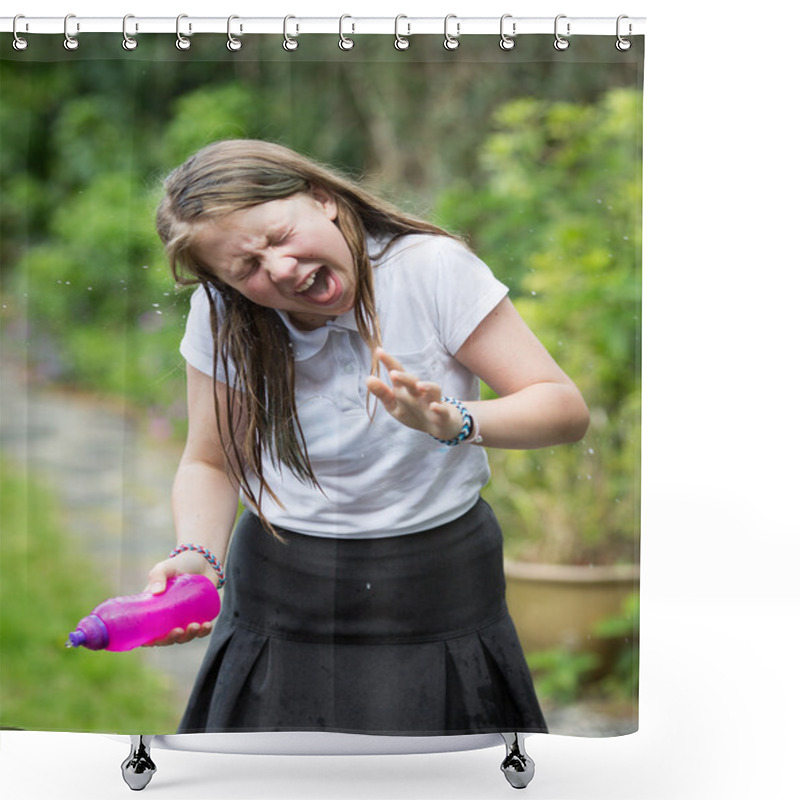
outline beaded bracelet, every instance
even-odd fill
[[[461,414],[462,420],[462,427],[459,433],[456,437],[446,440],[433,437],[436,440],[448,446],[455,446],[462,443],[480,443],[482,440],[477,422],[462,402],[456,399],[445,396],[443,396],[440,401],[449,403],[455,406]]]
[[[186,551],[191,551],[196,552],[203,556],[213,568],[219,578],[217,586],[218,590],[225,584],[225,577],[224,570],[215,556],[208,550],[202,546],[191,544],[183,544],[173,549],[168,558],[172,558]]]

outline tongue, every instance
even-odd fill
[[[302,294],[303,298],[315,303],[324,304],[331,302],[335,297],[338,290],[338,284],[334,279],[329,270],[325,267],[321,267],[317,272],[314,281],[310,287]]]

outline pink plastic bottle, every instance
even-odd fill
[[[200,575],[182,574],[167,580],[167,589],[163,593],[155,595],[148,592],[109,599],[99,605],[86,617],[79,622],[74,632],[70,633],[66,647],[82,646],[92,650],[128,651],[166,635],[175,628],[185,628],[191,623],[203,623],[213,620],[219,613],[221,605],[218,590],[207,577]]]

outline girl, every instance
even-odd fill
[[[178,548],[150,572],[150,591],[162,592],[168,577],[181,572],[202,573],[227,583],[223,607],[180,728],[183,732],[305,730],[415,735],[547,730],[504,598],[501,532],[479,492],[489,477],[484,447],[535,448],[579,440],[589,419],[581,394],[527,327],[488,268],[447,232],[402,213],[331,170],[275,144],[243,140],[216,143],[199,152],[167,177],[157,225],[177,282],[197,285],[180,350],[187,361],[189,431],[172,493]],[[175,630],[158,644],[182,643],[211,632],[210,624]],[[479,378],[496,391],[497,399],[479,400]],[[241,494],[245,507],[229,544]]]

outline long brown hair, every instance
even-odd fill
[[[277,144],[256,140],[226,140],[205,147],[168,175],[164,183],[165,193],[157,211],[157,228],[177,284],[203,286],[208,296],[214,349],[214,376],[220,364],[227,384],[228,409],[239,408],[240,418],[221,414],[215,391],[215,408],[219,437],[232,443],[225,451],[228,465],[263,522],[272,529],[260,509],[263,492],[280,505],[280,500],[265,478],[261,460],[266,455],[274,465],[284,465],[301,480],[319,488],[309,458],[303,433],[298,421],[294,389],[294,363],[288,331],[276,311],[254,304],[215,276],[193,253],[194,235],[200,224],[236,211],[319,187],[330,193],[337,202],[337,222],[355,263],[356,287],[354,311],[358,331],[373,354],[372,373],[377,373],[376,347],[380,344],[380,329],[376,313],[371,260],[367,248],[367,235],[384,238],[384,252],[398,237],[412,233],[451,235],[434,225],[405,214],[336,171]],[[254,493],[247,480],[248,471],[258,478],[259,494]],[[241,423],[244,433],[240,445],[235,434]]]

